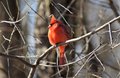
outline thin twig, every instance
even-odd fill
[[[63,4],[57,3],[57,5],[59,5],[67,11],[72,14],[73,14],[70,10],[62,5]]]
[[[15,31],[16,27],[15,29],[15,25],[10,35],[10,37],[8,41],[9,41],[7,48],[5,51],[6,54],[9,55],[9,49],[11,45],[10,44],[13,37],[13,35]],[[7,9],[3,3],[1,1],[2,5],[7,13],[11,20],[13,20],[11,12],[9,6],[8,1],[6,0],[7,5],[8,9]],[[10,60],[11,59],[7,58],[7,64],[8,70],[7,75],[8,73],[8,78],[10,78]],[[4,37],[4,36],[3,35],[3,37]]]
[[[28,78],[32,78],[38,65],[39,65],[40,60],[42,60],[42,58],[46,56],[50,51],[52,49],[57,47],[54,46],[52,46],[46,50],[40,57],[36,60],[34,65],[30,64],[29,63],[25,61],[20,58],[14,56],[3,54],[0,53],[0,56],[3,56],[9,58],[13,58],[18,60],[26,64],[27,66],[32,67],[29,74]],[[101,30],[107,26],[109,24],[119,19],[120,17],[120,16],[117,17],[104,24],[98,28],[91,32],[85,34],[85,35],[75,38],[68,40],[66,42],[58,44],[58,46],[67,44],[73,42],[83,39]],[[68,63],[70,64],[61,65],[59,66],[63,66],[70,65],[77,62],[81,60],[81,59],[74,62]],[[86,56],[82,58],[85,58],[90,55],[92,54],[90,53]]]
[[[52,0],[51,4],[56,10],[58,12],[65,22],[69,27],[70,28],[72,33],[74,33],[70,25],[64,17],[56,6],[55,7],[56,3],[53,1]]]
[[[75,78],[79,73],[82,69],[87,63],[87,62],[91,60],[88,60],[91,58],[98,49],[100,46],[97,47],[93,50],[91,55],[88,57],[84,63],[77,72],[74,76],[73,78]]]
[[[119,46],[120,44],[119,42],[118,44],[117,44],[113,46],[112,45],[112,49],[113,49]]]
[[[111,46],[113,42],[112,36],[112,33],[110,24],[108,24],[109,32],[110,42]]]
[[[34,68],[35,66],[22,59],[18,57],[17,56],[4,54],[0,52],[0,56],[12,59],[15,59],[25,64],[26,66]]]
[[[108,26],[108,24],[109,24],[119,19],[120,17],[120,16],[119,16],[115,18],[106,23],[101,26],[98,27],[100,28],[95,29],[95,30],[85,34],[85,35],[75,38],[68,40],[64,43],[59,44],[61,45],[62,44],[66,44],[80,40],[91,35],[96,33],[97,32],[98,32]]]
[[[48,24],[49,23],[45,20],[47,19],[43,17],[37,12],[36,12],[26,0],[24,0],[25,2],[29,7],[32,11],[33,11],[44,20],[44,22]]]
[[[95,74],[90,74],[96,78],[103,78]]]
[[[69,5],[68,3],[67,9],[69,9],[76,0],[72,0],[70,3]],[[64,16],[64,14],[68,11],[65,9],[62,13],[60,17],[59,15],[58,19],[61,19],[61,16]]]
[[[105,70],[105,68],[103,64],[99,58],[97,56],[95,52],[94,54],[95,58],[98,60],[101,65],[103,69],[104,72]]]
[[[68,78],[70,69],[68,64],[67,67],[67,71],[66,78]],[[65,56],[66,63],[69,63],[65,53],[64,54],[64,58]]]
[[[22,18],[16,21],[1,21],[0,23],[5,23],[14,24],[19,22],[23,20],[28,13],[26,13]]]
[[[93,51],[91,52],[77,60],[73,62],[68,63],[63,65],[59,65],[59,67],[64,66],[66,66],[74,64],[84,59],[89,56],[93,53]],[[39,64],[40,66],[51,67],[56,67],[58,66],[52,65]],[[106,44],[105,44],[98,49],[98,50],[106,46]],[[90,59],[90,60],[94,58],[94,56]],[[101,53],[97,54],[98,55]]]
[[[27,78],[33,78],[34,74],[36,69],[39,64],[40,60],[44,57],[49,53],[51,49],[55,48],[55,46],[52,46],[46,50],[35,62],[34,64],[35,66],[33,69],[32,67]]]
[[[24,44],[25,44],[25,41],[21,32],[18,27],[17,27],[15,23],[13,23],[13,24],[17,30],[20,35],[21,38]],[[1,3],[4,8],[6,12],[10,18],[11,21],[14,21],[12,17],[10,16],[8,11],[4,4],[3,3],[2,1]]]
[[[85,35],[75,38],[68,40],[66,42],[58,44],[58,46],[67,44],[72,42],[76,42],[77,41],[85,38],[91,35],[96,33],[97,32],[101,30],[107,26],[109,26],[107,25],[119,19],[120,17],[120,16],[117,17],[104,24],[98,28],[91,32],[85,34]],[[28,76],[28,78],[32,78],[34,75],[36,69],[39,64],[39,62],[42,58],[48,54],[51,49],[55,48],[55,46],[52,46],[44,52],[35,62],[35,67],[33,69],[32,67]],[[65,66],[63,65],[62,65],[60,66]],[[69,64],[71,64],[70,62]],[[89,55],[90,55],[90,54],[89,53]],[[84,56],[84,58],[85,58],[85,57]],[[75,60],[75,62],[76,62],[76,61]],[[72,61],[72,63],[73,63],[73,62]]]
[[[57,69],[59,77],[61,77],[61,75],[59,67],[59,60],[60,56],[59,52],[59,48],[56,48],[57,58],[56,60],[57,64],[56,62],[57,66]]]

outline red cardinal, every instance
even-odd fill
[[[49,28],[48,35],[49,41],[51,45],[55,45],[59,43],[64,42],[69,39],[71,38],[70,30],[71,29],[66,26],[60,21],[55,18],[54,15],[51,15],[50,25],[47,27]],[[65,64],[65,59],[64,55],[65,51],[65,47],[68,45],[63,45],[58,47],[60,53],[59,60],[59,65],[61,65]]]

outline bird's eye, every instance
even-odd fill
[[[55,21],[55,22],[48,24],[51,26],[52,26],[58,22],[59,21]]]
[[[55,23],[53,23],[49,25],[51,25],[51,26]]]
[[[50,24],[51,27],[53,24]]]

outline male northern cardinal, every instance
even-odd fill
[[[48,27],[49,28],[48,33],[48,35],[49,41],[51,45],[55,45],[59,43],[64,42],[69,39],[71,38],[71,36],[70,32],[71,32],[69,27],[65,26],[60,20],[58,20],[53,16],[55,15],[51,15],[51,18],[50,23]],[[65,64],[65,59],[64,55],[65,51],[65,48],[67,45],[68,44],[64,45],[58,47],[60,56],[59,57],[59,65],[61,65]]]

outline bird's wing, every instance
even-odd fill
[[[62,27],[63,27],[64,31],[69,39],[72,38],[72,34],[73,35],[71,30],[70,27],[67,26],[63,24],[59,25]]]

